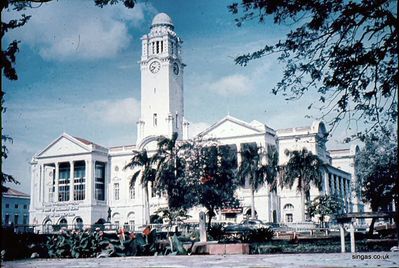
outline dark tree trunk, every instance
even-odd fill
[[[207,229],[208,233],[211,227],[211,224],[212,218],[214,214],[214,207],[210,207],[212,208],[208,209],[208,224]]]
[[[374,226],[376,219],[377,218],[372,218],[371,224],[370,224],[369,228],[368,237],[370,237],[370,239],[373,235],[374,230]]]

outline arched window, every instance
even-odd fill
[[[114,227],[119,228],[120,220],[120,214],[116,212],[116,213],[113,214],[112,218],[113,224],[114,222]]]
[[[114,183],[114,200],[119,200],[119,183]]]
[[[127,217],[128,219],[129,230],[132,231],[136,230],[135,229],[135,213],[133,212],[129,212]]]
[[[133,184],[133,187],[129,187],[129,198],[133,200],[134,198],[135,200],[135,187]]]
[[[294,208],[295,207],[291,204],[290,203],[286,204],[283,208],[285,210],[293,210]]]

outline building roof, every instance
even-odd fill
[[[105,148],[107,148],[103,146],[95,143],[86,139],[81,138],[74,136],[74,138],[87,145],[94,145],[100,147]]]
[[[39,152],[33,157],[32,161],[35,161],[36,158],[49,157],[57,156],[62,155],[68,155],[76,153],[76,149],[81,153],[86,153],[95,151],[99,151],[103,153],[107,153],[109,148],[104,147],[86,139],[81,138],[72,136],[66,133],[62,133],[59,137],[49,144],[46,148]],[[65,146],[65,144],[57,147],[57,143],[61,141],[66,141],[71,144],[73,144],[75,152],[68,151]],[[57,148],[53,147],[56,146]]]
[[[244,121],[234,117],[230,115],[227,115],[219,121],[215,123],[203,131],[198,134],[197,136],[204,136],[206,135],[219,126],[223,124],[228,121],[253,131],[255,133],[262,134],[266,132],[267,132],[274,135],[275,134],[274,130],[262,123],[255,120],[250,123],[248,123]]]
[[[74,136],[74,138],[75,138],[85,144],[88,145],[94,144],[94,143],[88,140]]]
[[[349,147],[351,148],[335,149],[330,149],[329,152],[332,158],[337,158],[350,157],[354,157],[359,151],[360,150],[358,145],[354,144],[353,144]]]
[[[295,127],[289,128],[279,129],[276,131],[278,138],[294,136],[303,135],[317,134],[324,138],[328,137],[328,132],[326,131],[325,124],[321,121],[313,121],[312,125],[311,126],[299,127]]]
[[[152,22],[152,26],[163,25],[168,25],[173,27],[174,26],[171,18],[165,13],[159,13],[154,17]]]
[[[30,198],[30,195],[24,193],[11,188],[7,188],[9,189],[5,192],[3,192],[3,196],[12,197],[17,197],[24,198],[22,197],[29,198]]]

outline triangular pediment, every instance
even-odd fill
[[[75,138],[69,135],[64,133],[44,149],[44,150],[37,154],[37,157],[49,157],[65,155],[70,155],[75,154],[86,153],[91,152],[91,146],[87,145]]]
[[[261,134],[265,132],[265,131],[255,127],[243,121],[238,119],[231,116],[227,116],[204,131],[198,135],[207,138],[223,138],[240,136],[251,135]]]

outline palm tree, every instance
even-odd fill
[[[275,145],[268,145],[267,154],[266,172],[266,182],[270,187],[270,191],[275,191],[277,187],[277,176],[279,172],[279,168],[278,164],[279,158],[278,152]]]
[[[310,202],[310,188],[312,183],[315,186],[320,190],[322,189],[322,173],[323,163],[321,159],[316,155],[309,151],[305,147],[300,151],[290,151],[286,150],[285,154],[290,157],[289,161],[284,168],[284,170],[281,183],[281,187],[287,187],[291,190],[295,182],[297,182],[297,192],[301,192],[302,220],[305,220],[305,199]]]
[[[271,186],[271,189],[274,189],[276,184],[277,170],[278,156],[277,152],[273,146],[268,146],[267,159],[267,163],[262,163],[263,157],[262,149],[256,146],[244,146],[241,150],[241,163],[239,167],[238,173],[238,177],[239,177],[243,186],[248,183],[251,189],[251,218],[254,219],[255,217],[255,201],[254,194],[266,183]]]
[[[162,136],[158,139],[158,147],[157,151],[154,156],[156,163],[157,167],[157,171],[155,175],[154,188],[155,186],[158,192],[166,191],[168,194],[168,204],[169,206],[172,196],[172,185],[176,184],[177,170],[177,150],[176,145],[178,135],[177,132],[173,133],[171,138],[169,138]]]
[[[141,151],[133,151],[133,156],[131,160],[124,168],[125,169],[129,168],[134,169],[138,167],[141,168],[135,172],[132,176],[130,180],[130,188],[133,189],[137,179],[140,178],[140,183],[144,189],[145,199],[144,210],[145,214],[144,216],[145,220],[145,224],[149,224],[150,222],[149,200],[148,185],[150,183],[154,183],[155,179],[156,170],[152,167],[154,163],[154,157],[149,157],[145,148]]]
[[[158,150],[154,156],[157,166],[157,171],[155,177],[154,186],[159,194],[166,191],[168,198],[168,207],[171,212],[175,212],[182,209],[185,210],[192,206],[193,202],[192,193],[187,185],[187,180],[185,170],[186,160],[183,156],[184,150],[189,149],[191,144],[187,142],[182,143],[178,142],[178,133],[173,133],[171,138],[163,137],[163,136],[158,139]]]

